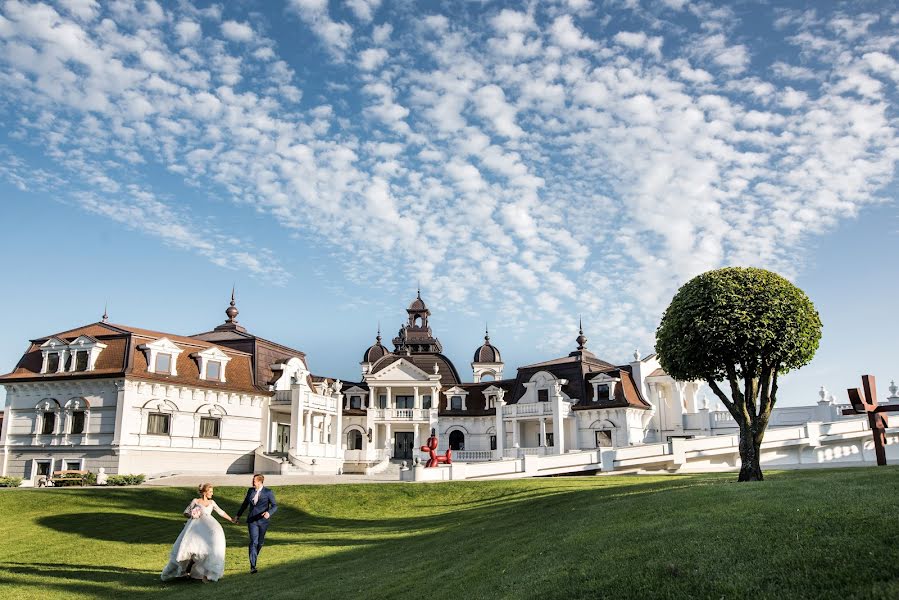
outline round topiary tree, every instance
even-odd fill
[[[692,279],[679,289],[663,316],[656,333],[656,350],[661,366],[673,378],[684,381],[703,380],[724,404],[739,426],[741,468],[738,481],[763,480],[760,464],[760,447],[776,398],[778,376],[809,363],[818,348],[822,324],[814,305],[803,291],[778,274],[758,268],[729,267],[707,272]],[[717,384],[724,381],[729,383],[730,397]]]

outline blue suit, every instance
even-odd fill
[[[247,518],[249,537],[249,558],[251,569],[255,569],[258,555],[264,543],[265,536],[270,520],[263,517],[264,512],[269,512],[269,517],[273,516],[277,509],[274,493],[269,489],[264,487],[260,489],[258,501],[254,504],[253,500],[256,494],[256,488],[250,487],[242,504],[236,515],[238,519],[248,507],[250,508]]]

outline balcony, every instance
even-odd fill
[[[430,420],[431,409],[369,409],[369,413],[372,413],[374,420],[379,421],[406,421],[404,422],[421,421],[426,422]]]
[[[336,412],[338,405],[338,400],[334,397],[328,397],[315,394],[308,394],[304,408],[309,408],[326,412]],[[275,396],[271,401],[271,405],[277,405],[281,406],[290,405],[292,401],[292,390],[280,390],[275,392]]]
[[[503,416],[508,418],[529,417],[535,417],[552,416],[552,404],[548,402],[538,402],[536,403],[529,403],[508,405],[503,408]]]

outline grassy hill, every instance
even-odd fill
[[[183,522],[180,512],[193,496],[192,490],[169,488],[14,490],[0,491],[0,512],[4,520],[0,542],[0,594],[5,598],[157,597],[195,598],[198,593],[219,598],[752,598],[899,598],[899,467],[771,473],[765,483],[735,484],[733,475],[597,477],[413,485],[301,486],[275,488],[280,505],[260,560],[260,574],[247,572],[245,527],[225,524],[229,557],[223,580],[209,585],[188,581],[164,584],[157,578]],[[216,501],[233,515],[244,489],[216,488]]]

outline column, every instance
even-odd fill
[[[439,409],[439,389],[436,387],[431,387],[431,408],[437,410],[435,409]]]
[[[373,386],[370,386],[369,391],[369,401],[368,408],[373,409],[377,408],[377,388]]]
[[[262,442],[264,452],[270,452],[273,450],[271,442],[271,422],[270,399],[265,399],[262,404],[262,413],[261,426],[260,430],[261,434],[260,439]]]
[[[312,413],[311,409],[305,411],[304,440],[306,442],[312,442]]]
[[[393,409],[393,399],[392,390],[391,386],[386,386],[386,409]]]
[[[349,410],[350,406],[350,394],[344,394],[344,408]],[[339,409],[340,404],[338,401],[337,406],[338,404],[338,411]]]
[[[513,446],[517,447],[521,447],[520,434],[520,422],[517,418],[512,421],[513,425]]]
[[[335,457],[342,461],[344,457],[344,452],[343,441],[344,437],[342,423],[342,410],[338,407],[336,415],[336,438],[334,442],[335,444]]]
[[[565,441],[564,420],[562,413],[561,406],[563,400],[559,394],[553,400],[553,426],[552,426],[554,438],[554,454],[564,454]]]
[[[111,445],[116,446],[122,444],[123,429],[123,425],[125,421],[125,411],[126,381],[115,381],[116,397],[116,402],[115,425],[114,436]],[[11,419],[11,415],[8,415],[5,421]]]
[[[540,446],[547,447],[546,432],[546,418],[541,416],[540,423],[540,430],[541,442]]]
[[[416,456],[419,456],[419,449],[421,445],[420,439],[419,428],[419,423],[414,423],[413,452],[413,464]]]
[[[414,402],[413,406],[416,410],[421,408],[421,402],[418,385],[413,388],[414,392]]]
[[[387,457],[392,458],[393,454],[392,431],[391,423],[389,421],[385,423],[385,445],[384,447],[387,452]]]
[[[504,455],[505,435],[505,430],[503,416],[503,408],[505,405],[505,401],[498,397],[495,404],[496,410],[495,420],[496,440],[496,459],[502,459]]]
[[[304,440],[303,413],[303,395],[300,391],[299,386],[291,386],[291,410],[290,414],[289,453],[297,456],[300,442]]]

